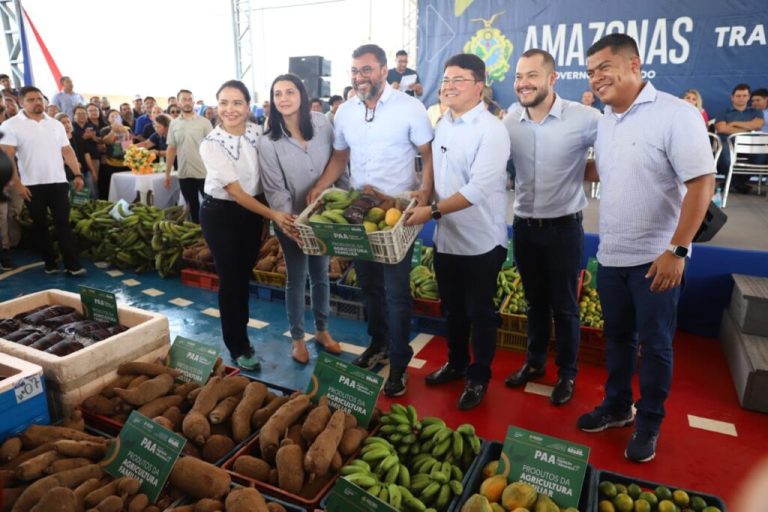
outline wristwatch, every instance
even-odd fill
[[[675,256],[679,258],[684,258],[688,255],[689,251],[687,247],[670,244],[668,250]]]
[[[433,201],[431,204],[431,215],[432,219],[437,220],[441,218],[442,214],[437,205],[437,202]]]

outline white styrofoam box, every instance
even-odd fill
[[[117,377],[116,366],[107,373],[81,386],[81,387],[64,392],[48,389],[48,399],[51,416],[54,422],[70,416],[77,406],[83,402],[86,398],[98,394],[104,386],[108,384]],[[139,362],[155,362],[166,357],[169,350],[169,346],[164,346],[142,354],[131,360]]]
[[[116,369],[121,363],[136,360],[143,355],[164,347],[167,352],[170,342],[168,318],[163,315],[124,305],[118,305],[118,321],[130,329],[65,356],[61,357],[28,347],[0,338],[0,351],[42,366],[49,388],[53,391],[64,393],[80,388]],[[0,318],[8,318],[43,305],[57,304],[70,306],[82,313],[82,309],[79,294],[56,289],[49,289],[0,303]]]
[[[0,352],[0,443],[7,437],[19,433],[31,424],[45,424],[50,423],[42,368],[38,365],[16,358]]]

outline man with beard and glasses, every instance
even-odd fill
[[[68,275],[75,276],[85,275],[86,271],[80,264],[69,220],[69,190],[64,163],[70,167],[74,176],[73,187],[78,191],[84,187],[84,179],[77,157],[68,140],[64,126],[44,113],[44,102],[41,90],[28,86],[20,90],[23,107],[21,113],[2,124],[3,137],[0,147],[9,157],[13,165],[13,185],[26,203],[33,223],[32,232],[36,246],[44,261],[46,275],[59,272],[56,253],[48,232],[48,210],[51,214],[55,233]]]
[[[513,231],[514,255],[521,277],[528,306],[528,347],[526,363],[505,380],[506,386],[515,387],[544,376],[548,342],[554,315],[557,354],[558,378],[549,400],[556,405],[564,404],[572,398],[577,370],[576,364],[580,333],[577,295],[583,248],[582,211],[588,204],[583,188],[587,161],[587,151],[595,142],[600,114],[596,109],[562,98],[554,92],[556,73],[554,58],[547,51],[532,49],[522,54],[517,64],[514,87],[519,102],[503,120],[512,142],[511,158],[516,171]]]
[[[189,208],[191,220],[199,224],[200,196],[204,194],[204,187],[206,175],[206,169],[199,152],[200,143],[214,129],[209,121],[194,111],[194,97],[191,91],[182,88],[177,95],[178,102],[181,108],[181,115],[172,121],[169,128],[167,138],[165,187],[170,190],[171,184],[171,175],[177,155],[178,157],[179,184],[183,196]]]
[[[421,205],[427,205],[433,191],[432,153],[430,143],[434,135],[425,108],[418,100],[392,88],[386,81],[387,65],[385,52],[378,45],[369,44],[358,47],[352,54],[351,79],[357,96],[342,104],[336,112],[334,150],[324,172],[308,195],[308,204],[317,198],[321,192],[340,178],[351,160],[351,181],[355,189],[371,184],[389,196],[416,190],[419,186],[416,172],[415,159],[417,152],[421,153],[423,168],[421,188],[415,195]],[[385,264],[359,260],[355,264],[368,316],[368,332],[371,337],[370,346],[352,363],[369,370],[380,363],[392,362],[384,390],[386,396],[400,396],[406,392],[406,369],[413,355],[409,342],[411,307],[412,303],[409,280],[412,247],[399,264]]]

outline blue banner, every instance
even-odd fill
[[[764,0],[691,0],[630,2],[625,0],[419,0],[418,60],[417,69],[424,85],[424,102],[428,105],[435,103],[444,63],[452,55],[465,52],[478,54],[487,65],[487,82],[493,89],[495,100],[505,109],[516,100],[514,89],[515,66],[521,54],[532,47],[549,51],[555,58],[558,74],[555,89],[562,97],[578,101],[589,87],[586,75],[586,51],[597,40],[609,33],[627,33],[637,40],[641,56],[643,77],[653,82],[656,88],[680,97],[687,89],[697,89],[703,96],[705,110],[713,117],[729,105],[731,90],[738,83],[747,83],[754,89],[768,86],[768,44],[766,38],[768,23],[768,3]]]

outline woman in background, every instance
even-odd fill
[[[293,74],[279,75],[273,82],[270,91],[271,114],[267,123],[266,130],[259,143],[259,160],[266,198],[271,207],[287,214],[298,215],[307,207],[306,196],[322,173],[331,155],[333,139],[333,128],[329,120],[321,113],[311,112],[307,92],[299,77]],[[315,320],[315,341],[331,353],[340,354],[341,348],[328,332],[328,319],[330,307],[330,294],[328,274],[329,260],[328,256],[311,256],[304,254],[292,236],[281,229],[275,230],[285,258],[287,275],[286,294],[286,307],[292,341],[291,354],[294,360],[305,365],[309,361],[309,356],[304,339],[305,284],[309,273],[312,309]]]
[[[683,94],[682,98],[686,101],[691,104],[698,109],[702,116],[706,125],[709,121],[708,113],[704,110],[702,97],[698,90],[693,89],[689,89]]]

